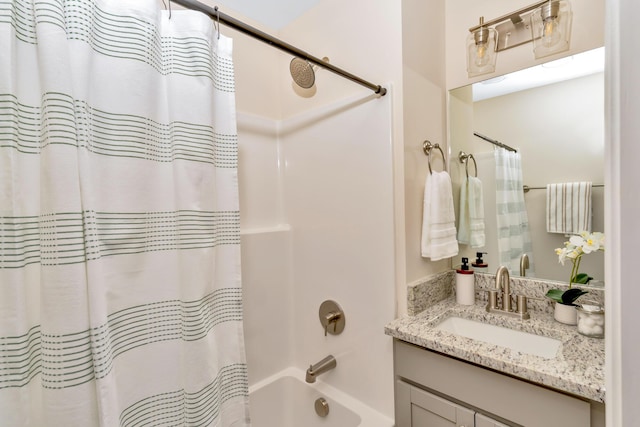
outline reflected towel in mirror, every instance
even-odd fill
[[[583,231],[591,232],[592,224],[592,182],[572,182],[570,183],[547,184],[547,231],[551,233],[578,234]]]
[[[438,172],[428,173],[425,181],[421,251],[423,257],[429,258],[433,261],[452,257],[458,254],[458,244],[456,237],[455,217],[453,199],[451,179],[446,171]]]
[[[468,176],[461,187],[460,198],[460,218],[458,230],[458,241],[459,243],[468,245],[473,248],[485,247],[485,239],[484,206],[482,188],[482,183],[478,177]]]

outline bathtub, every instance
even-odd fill
[[[394,421],[383,415],[354,398],[336,389],[319,379],[313,384],[304,383],[305,372],[296,368],[288,368],[250,387],[250,406],[252,427],[393,427]],[[323,397],[329,405],[329,414],[325,417],[320,417],[315,410],[315,400]]]

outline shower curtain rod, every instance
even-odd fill
[[[474,131],[474,135],[482,139],[495,145],[508,150],[508,151],[517,152],[517,150],[509,146],[498,141],[485,136],[480,134]]]
[[[234,18],[219,11],[217,7],[213,8],[194,0],[169,0],[186,8],[204,13],[212,19],[279,49],[328,70],[347,79],[366,87],[383,97],[387,93],[387,89],[381,86],[369,82],[359,77],[307,53],[302,50]]]

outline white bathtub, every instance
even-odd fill
[[[304,382],[305,372],[296,368],[288,368],[250,387],[250,406],[252,427],[393,427],[395,422],[350,396],[334,388],[318,379],[315,384],[308,384]],[[323,418],[316,414],[314,404],[319,397],[325,398],[329,405],[329,414]]]

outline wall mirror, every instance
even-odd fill
[[[523,184],[532,189],[523,193],[531,239],[532,265],[525,275],[543,279],[568,282],[571,271],[571,262],[559,263],[555,248],[563,247],[569,235],[547,232],[547,184],[587,181],[592,183],[592,231],[604,232],[604,76],[604,47],[450,91],[448,104],[450,166],[457,220],[460,216],[460,189],[467,172],[481,179],[483,191],[485,234],[485,246],[476,248],[460,243],[460,253],[453,263],[458,266],[461,257],[468,257],[470,262],[474,260],[476,252],[486,252],[482,259],[489,264],[487,272],[494,273],[500,265],[497,228],[496,191],[501,184],[500,177],[496,177],[495,145],[473,134],[477,133],[515,148],[520,156]],[[590,285],[600,285],[604,279],[604,252],[596,252],[583,257],[580,270],[594,278]],[[461,163],[458,156],[461,151],[473,155],[477,165]],[[517,262],[509,266],[512,275],[519,276]]]

